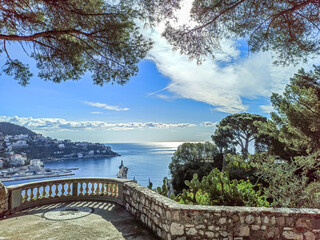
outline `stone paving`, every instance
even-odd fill
[[[13,240],[72,240],[98,240],[102,239],[107,240],[154,240],[158,239],[152,233],[147,230],[136,220],[121,206],[115,203],[95,202],[74,202],[72,203],[64,203],[54,204],[33,208],[10,216],[6,219],[0,221],[0,239]]]

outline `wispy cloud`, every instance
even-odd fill
[[[158,94],[156,94],[156,98],[157,96],[158,98],[170,101],[176,99],[177,99],[177,97],[172,95]]]
[[[102,112],[89,112],[92,114],[102,114]]]
[[[208,121],[200,123],[200,126],[207,127],[217,127],[215,126],[219,123],[217,122],[213,122]]]
[[[170,88],[176,84],[178,83],[174,83],[172,84],[171,84],[168,86],[159,90],[155,91],[151,93],[146,94],[149,96],[150,96],[155,94],[161,92]]]
[[[126,108],[124,108],[117,106],[112,106],[104,103],[92,102],[87,101],[83,101],[83,103],[89,106],[97,107],[98,108],[102,108],[107,110],[118,111],[127,111],[131,109],[124,107]]]
[[[70,121],[60,118],[42,118],[22,117],[14,116],[16,117],[4,116],[0,116],[0,122],[9,122],[23,126],[24,126],[33,130],[51,131],[56,130],[78,130],[82,129],[91,130],[119,130],[142,129],[150,128],[159,129],[178,128],[195,127],[197,124],[185,123],[172,123],[150,122],[138,122],[116,123],[109,123],[102,121]]]

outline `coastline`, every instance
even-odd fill
[[[20,177],[3,178],[0,178],[0,182],[7,182],[16,181],[25,180],[41,178],[45,178],[58,177],[65,176],[76,175],[73,173],[61,173],[63,174],[58,174],[42,175],[44,174],[40,175],[36,175]]]
[[[148,180],[150,177],[154,186],[162,186],[164,176],[169,177],[168,172],[168,166],[171,160],[172,155],[178,144],[174,144],[170,143],[166,144],[162,143],[158,144],[145,143],[135,144],[122,143],[120,144],[113,144],[109,146],[122,156],[117,157],[112,153],[107,153],[109,158],[103,158],[97,159],[93,158],[85,159],[74,158],[74,160],[66,160],[58,159],[54,161],[48,161],[44,163],[44,168],[56,169],[67,168],[73,168],[78,167],[80,170],[74,171],[75,175],[68,177],[115,177],[119,170],[120,161],[123,160],[125,166],[129,167],[128,178],[131,179],[135,178],[141,186],[148,186]],[[40,178],[41,179],[36,179],[7,182],[3,183],[6,185],[18,184],[29,181],[41,181],[46,178]],[[63,178],[65,177],[53,177],[51,178],[47,178],[49,180]]]
[[[80,158],[78,157],[70,157],[54,158],[45,158],[40,160],[43,162],[50,162],[59,161],[75,159],[84,159],[95,158],[93,159],[100,158],[108,158],[120,156],[122,155],[118,154],[114,154],[116,155],[112,154],[114,155],[106,154],[105,155],[101,154],[97,155],[99,154],[91,156],[87,155]]]

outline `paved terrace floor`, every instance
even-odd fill
[[[74,240],[78,239],[85,240],[119,240],[123,239],[128,240],[153,240],[157,239],[154,235],[142,226],[121,206],[113,203],[97,202],[74,202],[72,203],[64,203],[54,204],[33,208],[10,216],[4,220],[0,220],[0,239],[11,240],[24,240],[28,239],[37,240]]]

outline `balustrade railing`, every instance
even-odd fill
[[[122,205],[123,203],[123,183],[131,180],[129,180],[110,178],[70,178],[66,179],[59,179],[44,181],[23,184],[11,186],[7,188],[9,192],[9,210],[11,212],[45,204],[70,201],[84,201],[88,200],[99,201],[107,201],[116,202]]]

